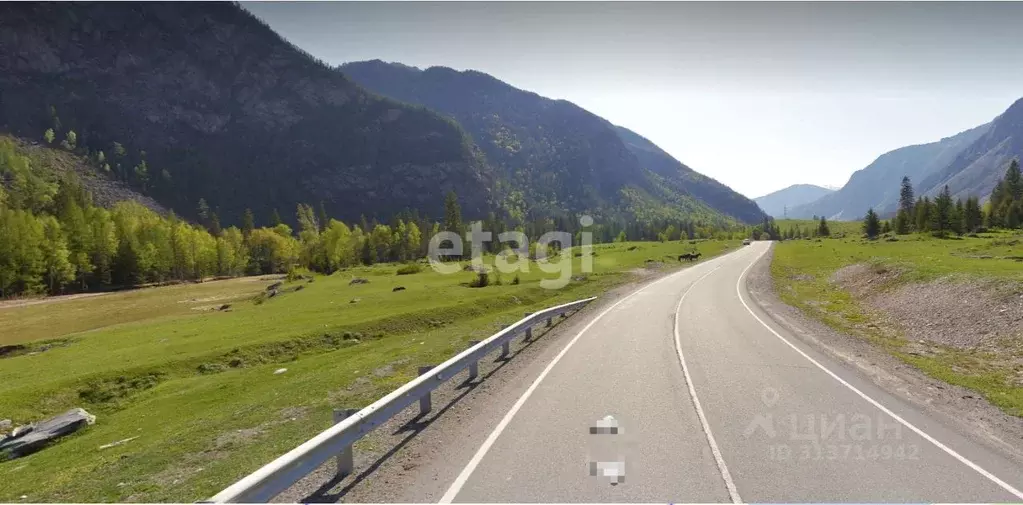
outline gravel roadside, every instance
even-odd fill
[[[954,426],[974,440],[1004,454],[1023,466],[1023,420],[1005,413],[982,398],[976,392],[935,379],[869,343],[855,337],[843,334],[804,314],[798,309],[785,304],[776,296],[770,271],[770,266],[774,251],[774,247],[749,271],[746,283],[751,297],[774,321],[808,344],[833,357],[854,366],[880,387]]]

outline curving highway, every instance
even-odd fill
[[[463,437],[419,457],[418,466],[426,477],[414,478],[389,500],[466,502],[1023,502],[1023,470],[1009,459],[882,390],[861,375],[788,335],[753,303],[745,289],[745,273],[770,249],[770,243],[760,242],[662,278],[592,314],[530,370],[512,397],[488,420],[465,423],[465,428],[483,432]]]

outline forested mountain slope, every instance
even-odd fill
[[[640,165],[658,174],[674,185],[679,191],[690,195],[719,211],[736,217],[745,222],[758,222],[763,218],[764,212],[755,202],[714,179],[697,172],[674,158],[652,142],[627,128],[616,126],[615,129],[618,135],[638,160]]]
[[[719,221],[728,216],[749,222],[758,221],[762,215],[756,205],[715,181],[697,174],[642,138],[564,100],[553,100],[515,88],[489,75],[474,71],[459,71],[442,67],[432,67],[425,70],[376,60],[345,64],[339,70],[367,88],[405,102],[423,105],[453,117],[470,133],[500,176],[499,194],[505,207],[514,215],[530,211],[534,214],[591,213],[598,217],[618,219],[627,216],[632,219],[679,217]]]
[[[331,215],[353,221],[361,214],[386,218],[409,206],[434,216],[442,215],[444,192],[454,189],[467,216],[482,216],[490,207],[493,182],[483,156],[456,122],[421,107],[408,106],[368,93],[339,73],[286,42],[264,24],[234,3],[8,3],[0,4],[0,128],[26,138],[42,140],[46,129],[54,129],[54,143],[65,142],[72,131],[75,151],[96,158],[101,151],[112,175],[192,218],[201,197],[228,223],[238,223],[245,208],[252,208],[262,223],[276,207],[287,220],[299,202],[322,202]]]
[[[842,188],[815,201],[789,210],[789,216],[796,218],[809,218],[815,215],[831,219],[850,220],[860,219],[867,210],[872,208],[881,215],[887,215],[894,212],[898,202],[900,183],[904,176],[908,176],[916,187],[927,189],[919,183],[931,174],[942,170],[958,156],[960,152],[987,132],[991,125],[985,124],[933,143],[903,147],[883,154],[868,166],[854,173]]]
[[[36,142],[0,134],[0,204],[37,210],[50,200],[60,183],[78,184],[91,195],[95,204],[105,208],[112,208],[117,202],[132,200],[162,215],[168,214],[168,210],[153,199],[134,190],[122,182],[108,177],[95,167],[96,162],[76,155],[61,148],[46,147],[42,141]]]

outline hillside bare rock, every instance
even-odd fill
[[[237,224],[246,208],[252,208],[258,222],[265,222],[275,208],[288,219],[297,203],[323,203],[330,215],[353,221],[363,214],[385,218],[410,207],[432,216],[442,216],[444,194],[451,189],[458,193],[464,216],[482,216],[491,205],[492,175],[483,155],[457,123],[424,108],[406,105],[369,93],[344,76],[281,38],[266,25],[235,3],[0,3],[0,128],[25,138],[40,139],[45,129],[57,126],[58,142],[69,129],[77,132],[78,148],[105,152],[115,173],[183,216],[195,218],[198,199],[204,198],[225,224]],[[136,177],[133,168],[145,160],[148,177]],[[124,156],[114,157],[113,142],[123,144]]]
[[[969,196],[988,197],[999,179],[1003,177],[1008,166],[1012,159],[1018,159],[1023,153],[1023,97],[993,120],[983,134],[959,152],[953,161],[941,170],[931,174],[920,183],[925,193],[931,196],[937,195],[945,185],[949,186],[952,197],[965,199]]]
[[[15,435],[0,440],[0,455],[4,455],[9,458],[18,458],[36,452],[57,439],[75,432],[86,426],[94,423],[97,418],[80,408],[75,408],[64,413],[16,430]]]
[[[45,168],[60,177],[72,174],[92,196],[95,204],[110,209],[118,202],[132,200],[161,215],[167,215],[170,211],[154,199],[137,191],[126,184],[96,171],[82,156],[57,148],[46,146],[38,142],[20,138],[11,138],[19,148],[35,162],[43,164]]]
[[[401,101],[425,106],[454,118],[466,129],[494,167],[506,191],[500,196],[513,207],[520,206],[541,215],[555,215],[562,212],[589,213],[601,218],[633,217],[637,214],[659,214],[666,218],[719,220],[726,215],[749,223],[759,221],[763,215],[755,203],[714,180],[697,173],[676,160],[644,138],[626,129],[618,127],[568,101],[551,99],[517,88],[479,71],[459,71],[444,67],[420,68],[375,60],[344,64],[339,70],[366,88]]]

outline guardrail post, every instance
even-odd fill
[[[431,392],[428,392],[421,397],[420,398],[420,414],[425,414],[431,411],[432,407],[432,403]],[[421,376],[425,374],[430,372],[434,367],[432,366],[420,366],[417,373]]]
[[[500,357],[501,358],[506,358],[510,353],[510,338],[509,340],[505,340],[502,345],[502,351]]]
[[[546,321],[546,323],[547,327],[551,327],[553,323],[552,322],[552,318],[550,317],[548,317]]]
[[[470,381],[478,377],[478,361],[473,361],[469,366],[469,373],[468,380]],[[474,340],[470,340],[469,343],[469,347],[471,348],[480,343],[480,341]]]
[[[365,417],[347,427],[343,432],[334,432],[335,427],[319,434],[328,437],[312,445],[314,439],[295,448],[220,492],[205,503],[247,503],[267,501],[308,474],[308,470],[336,460],[338,475],[344,477],[354,473],[354,443],[384,422],[406,409],[413,400],[411,383],[407,383],[388,395],[371,404]],[[478,375],[478,361],[484,357],[476,355],[469,358],[469,362],[453,358],[440,367],[436,365],[419,368],[419,376],[432,372],[430,380],[416,380],[416,391],[430,390],[451,377],[450,369],[469,367],[472,378]],[[547,319],[549,325],[553,325],[553,312],[559,312],[562,318],[567,318],[569,313],[577,313],[580,307],[592,301],[595,297],[569,303],[540,312],[529,315],[514,328],[514,337],[525,328],[527,336],[531,337],[530,327],[540,325],[542,319]],[[354,415],[359,415],[356,409],[333,410],[333,421],[338,423]],[[421,415],[431,411],[432,405],[430,392],[418,398],[420,402]],[[513,335],[497,333],[487,339],[488,346],[496,346],[496,339],[499,335],[504,340]],[[335,444],[342,440],[349,446],[325,451],[326,444]],[[507,355],[510,346],[502,341]],[[479,341],[472,341],[471,346],[481,345]],[[501,330],[507,330],[510,326],[502,325]]]
[[[337,477],[342,478],[354,472],[354,451],[353,446],[349,445],[337,455],[336,459]],[[333,421],[335,425],[359,411],[359,409],[349,408],[351,409],[333,409]]]
[[[525,334],[525,341],[528,342],[532,340],[533,336],[532,326],[528,327],[527,328]]]

